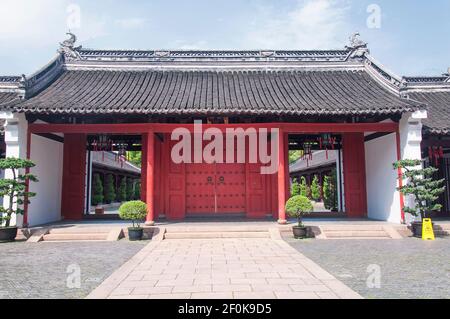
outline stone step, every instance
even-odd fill
[[[268,232],[256,231],[247,232],[243,231],[239,231],[235,232],[231,231],[223,232],[215,232],[211,231],[207,232],[166,232],[164,235],[164,239],[193,239],[216,238],[270,238],[270,234]]]
[[[450,231],[450,223],[446,223],[438,224],[440,223],[435,223],[433,229],[435,230],[439,230]]]
[[[352,230],[359,231],[384,231],[383,225],[362,225],[354,224],[352,225],[320,225],[321,229],[326,232],[327,231],[354,231]]]
[[[212,233],[221,232],[267,232],[269,227],[265,226],[228,226],[224,225],[224,226],[179,226],[180,227],[175,226],[171,226],[166,228],[166,233],[177,233],[186,232],[205,233],[214,232]]]
[[[65,233],[67,234],[59,233],[55,234],[51,233],[44,235],[42,239],[44,241],[103,241],[107,240],[107,237],[108,233]]]
[[[56,227],[58,228],[53,228],[48,231],[52,234],[80,234],[89,233],[106,234],[110,232],[113,228],[114,227]]]
[[[371,238],[375,238],[379,237],[384,238],[390,238],[389,234],[383,230],[369,230],[371,231],[363,230],[335,230],[331,231],[326,231],[324,235],[328,238],[353,238],[358,237]]]
[[[448,230],[438,230],[434,229],[434,232],[435,236],[443,237],[450,236],[450,231]]]

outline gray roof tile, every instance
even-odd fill
[[[423,120],[424,130],[429,133],[434,134],[450,135],[450,91],[430,91],[428,92],[419,92],[409,93],[409,97],[418,101],[425,102],[428,106],[428,119]]]
[[[8,108],[14,111],[33,113],[129,113],[152,114],[215,114],[219,115],[232,114],[328,115],[389,114],[399,113],[418,109],[422,105],[401,98],[385,89],[364,71],[313,71],[309,70],[295,71],[150,71],[73,70],[64,72],[48,87],[33,97],[25,101],[11,104]]]

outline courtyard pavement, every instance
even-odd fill
[[[34,243],[16,242],[0,244],[0,299],[41,298],[84,298],[115,270],[144,247],[147,242],[131,242],[123,240],[116,242],[50,242]]]
[[[291,247],[284,240],[270,238],[240,239],[172,239],[160,241],[153,241],[144,248],[115,272],[90,294],[87,298],[180,298],[184,299],[197,298],[219,298],[223,299],[242,298],[361,298],[360,296],[319,266]]]
[[[289,243],[300,252],[317,263],[351,288],[366,298],[439,298],[450,298],[450,238],[438,238],[434,241],[425,241],[414,238],[406,238],[399,240],[384,239],[380,240],[296,240],[292,238],[285,238]],[[379,279],[378,283],[376,277],[379,273]]]

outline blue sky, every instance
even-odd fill
[[[401,75],[438,75],[445,72],[450,66],[450,0],[421,1],[417,0],[270,0],[170,0],[133,1],[99,0],[94,1],[80,0],[0,0],[0,75],[30,74],[46,64],[55,54],[59,42],[66,38],[65,33],[69,27],[79,38],[79,44],[89,48],[158,49],[316,49],[343,48],[348,42],[349,35],[355,31],[359,31],[363,40],[367,41],[372,55],[394,73]],[[374,11],[366,12],[375,5],[380,24],[371,25],[367,23],[368,18],[374,17]]]

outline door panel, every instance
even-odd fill
[[[82,219],[84,210],[86,167],[86,134],[65,134],[64,138],[63,159],[63,174],[62,187],[61,210],[61,215],[66,219],[77,220]]]
[[[214,164],[186,164],[186,212],[191,214],[200,213],[209,213],[215,211],[215,169]]]
[[[366,177],[365,174],[365,160],[364,137],[363,133],[347,133],[343,135],[343,159],[344,183],[345,209],[348,217],[363,217],[367,215]]]
[[[215,182],[217,203],[216,212],[219,213],[241,213],[245,212],[246,205],[245,188],[245,164],[216,164],[216,174]]]

